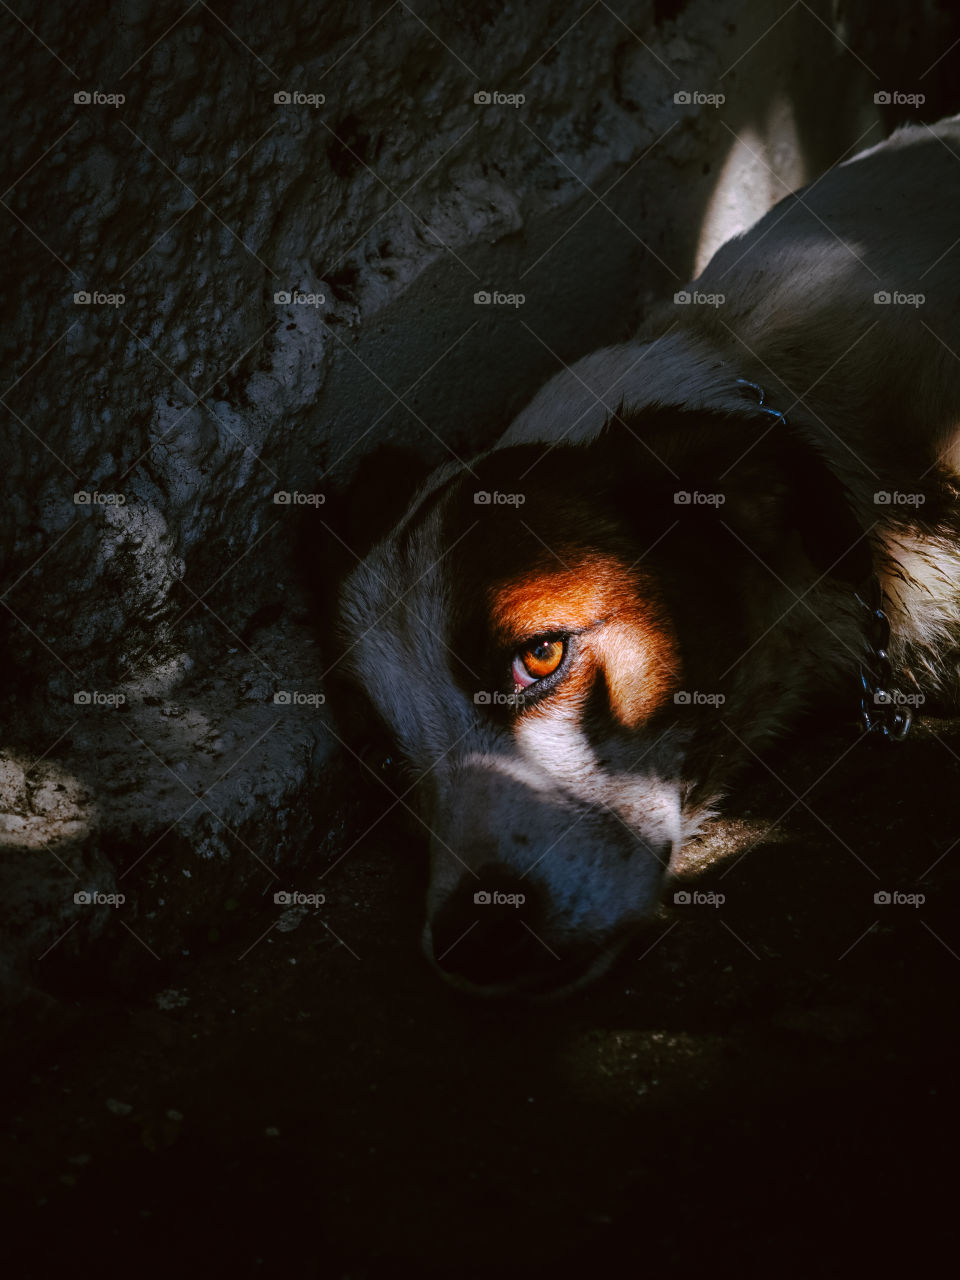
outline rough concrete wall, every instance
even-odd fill
[[[558,363],[627,333],[648,301],[679,288],[707,249],[856,144],[883,136],[872,93],[885,85],[854,48],[869,37],[878,66],[904,28],[888,23],[885,45],[856,11],[841,31],[831,6],[738,2],[488,5],[240,3],[176,8],[130,0],[109,8],[79,3],[66,18],[37,3],[6,19],[8,138],[0,219],[8,297],[2,336],[4,617],[6,725],[0,776],[10,983],[52,949],[69,960],[107,929],[150,955],[182,946],[200,924],[214,926],[237,895],[277,887],[343,829],[335,731],[315,705],[323,671],[289,564],[294,508],[274,502],[275,492],[329,493],[372,445],[398,439],[434,462],[486,444]],[[74,902],[85,890],[126,894],[123,909]],[[525,295],[522,307],[476,305],[478,290]],[[676,93],[725,96],[725,103],[676,101]],[[274,701],[292,689],[309,700]]]

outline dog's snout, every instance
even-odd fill
[[[489,865],[465,877],[436,914],[431,926],[433,958],[445,973],[477,987],[498,988],[552,985],[551,976],[565,968],[546,938],[546,900],[543,891],[529,880],[505,874],[501,868]]]

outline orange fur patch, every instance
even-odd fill
[[[577,658],[564,680],[556,688],[549,702],[569,708],[582,706],[600,675],[604,679],[613,713],[620,724],[635,730],[680,686],[678,647],[654,584],[647,575],[630,568],[615,556],[592,553],[576,555],[565,549],[559,558],[566,563],[554,572],[542,568],[500,584],[491,592],[491,619],[497,640],[506,647],[518,646],[533,635],[552,632],[585,631]]]

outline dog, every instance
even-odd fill
[[[896,740],[909,728],[910,704],[927,700],[954,711],[960,689],[960,117],[902,129],[781,201],[752,228],[722,246],[699,277],[649,319],[635,340],[589,354],[548,382],[493,448],[468,465],[443,465],[422,485],[397,523],[347,574],[337,599],[342,668],[378,714],[411,774],[403,795],[429,837],[430,867],[423,949],[445,979],[474,994],[548,997],[577,989],[603,972],[656,907],[671,860],[716,808],[742,766],[826,698],[860,705],[865,728]]]

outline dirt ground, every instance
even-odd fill
[[[955,1251],[956,1012],[960,959],[958,917],[960,723],[928,720],[901,746],[874,746],[843,725],[814,733],[754,771],[683,866],[684,888],[724,895],[723,905],[672,905],[602,983],[564,1004],[543,1008],[471,1002],[446,990],[419,955],[424,867],[411,834],[384,821],[327,875],[323,864],[300,890],[327,894],[323,908],[278,918],[273,905],[238,912],[235,926],[188,955],[131,978],[109,969],[60,981],[55,1000],[7,1045],[4,1097],[13,1132],[3,1151],[4,1252],[18,1277],[50,1277],[59,1263],[99,1274],[276,1275],[363,1280],[399,1276],[554,1276],[659,1269],[675,1275],[802,1276],[926,1269]],[[874,903],[877,891],[925,895],[923,904]],[[365,826],[381,801],[365,795]]]

